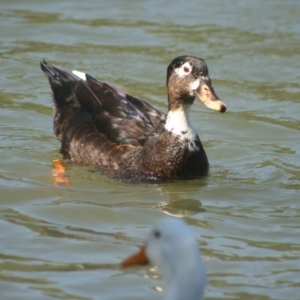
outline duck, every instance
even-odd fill
[[[127,268],[136,265],[145,265],[150,263],[157,266],[162,276],[165,295],[164,300],[199,300],[203,299],[204,292],[206,284],[206,275],[204,263],[200,255],[200,251],[193,233],[183,220],[175,218],[165,217],[157,220],[148,235],[145,245],[141,247],[139,251],[121,262],[121,268]]]
[[[208,159],[197,132],[193,129],[190,119],[190,109],[197,96],[207,107],[220,112],[225,112],[227,108],[226,104],[219,99],[213,88],[205,60],[194,56],[182,55],[172,60],[167,69],[166,83],[168,98],[168,110],[167,114],[158,110],[145,101],[128,94],[118,88],[98,80],[84,72],[73,70],[72,74],[54,65],[49,64],[46,60],[42,60],[40,66],[48,79],[52,93],[54,113],[53,126],[54,132],[57,138],[61,143],[61,151],[64,161],[80,164],[95,166],[104,174],[117,180],[132,182],[157,182],[169,180],[195,179],[207,176],[209,171]]]

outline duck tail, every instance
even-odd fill
[[[45,74],[49,81],[50,85],[53,95],[53,99],[55,107],[59,109],[66,105],[70,105],[71,102],[77,102],[74,92],[74,89],[78,81],[72,75],[61,69],[53,65],[49,64],[43,59],[40,64],[42,70]]]

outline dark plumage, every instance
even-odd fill
[[[227,106],[219,100],[212,87],[205,61],[199,58],[190,56],[180,56],[172,61],[167,70],[167,82],[169,106],[168,115],[155,109],[149,104],[105,83],[100,82],[87,74],[81,73],[85,80],[79,79],[59,68],[49,64],[44,59],[41,63],[41,68],[48,78],[53,93],[54,111],[54,131],[57,137],[61,142],[61,152],[64,158],[76,163],[96,166],[108,176],[127,181],[158,181],[170,179],[186,179],[202,177],[208,174],[209,167],[207,158],[199,138],[190,125],[189,118],[189,108],[197,95],[208,107],[224,112]]]

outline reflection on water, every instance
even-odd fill
[[[222,2],[170,0],[145,2],[129,1],[108,2],[69,0],[46,2],[31,0],[25,2],[12,0],[1,3],[0,79],[0,188],[0,289],[2,299],[157,299],[161,296],[154,287],[161,285],[157,268],[119,269],[119,262],[143,243],[150,227],[157,218],[165,214],[184,218],[194,230],[205,260],[209,281],[204,299],[299,299],[300,282],[299,205],[300,174],[299,121],[299,71],[300,67],[299,42],[299,22],[300,6],[297,0],[231,1]],[[69,185],[55,185],[52,174],[53,160],[60,159],[59,144],[52,131],[52,104],[48,84],[38,66],[42,57],[69,69],[80,69],[146,100],[159,109],[166,111],[165,69],[172,59],[180,54],[190,54],[202,57],[208,62],[214,86],[220,97],[229,105],[226,114],[214,114],[197,102],[192,109],[192,121],[204,145],[211,165],[209,178],[202,180],[183,181],[152,185],[146,184],[127,184],[107,178],[91,167],[66,164],[66,178],[70,181]]]
[[[184,196],[181,200],[179,196],[179,199],[159,202],[156,207],[162,210],[162,211],[171,216],[181,217],[190,216],[194,215],[201,212],[205,212],[205,211],[204,207],[203,209],[199,200],[193,199],[186,199]]]

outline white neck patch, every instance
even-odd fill
[[[179,136],[179,137],[182,141],[186,142],[190,151],[200,150],[199,138],[196,132],[193,128],[190,123],[189,117],[190,105],[186,105],[188,106],[181,107],[178,109],[174,111],[169,111],[167,115],[167,121],[166,119],[165,129],[175,135]]]

